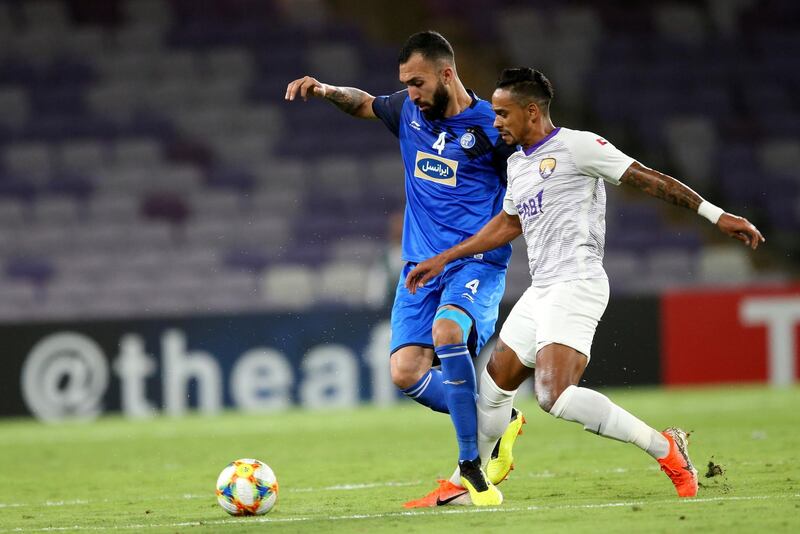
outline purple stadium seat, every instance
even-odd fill
[[[215,188],[231,189],[243,192],[251,191],[255,183],[255,179],[251,173],[243,169],[219,166],[210,170],[205,183],[210,187]]]
[[[234,247],[223,254],[223,264],[227,267],[233,269],[255,274],[264,271],[271,261],[270,256],[263,251],[252,247]]]
[[[146,195],[141,202],[141,213],[144,217],[152,219],[162,219],[172,224],[182,224],[190,217],[190,208],[181,196],[175,193],[167,192],[153,192]]]
[[[34,197],[36,193],[36,187],[28,181],[15,177],[10,177],[6,176],[6,179],[0,181],[0,198],[9,198],[24,202],[30,202]]]
[[[6,262],[5,269],[5,273],[9,278],[22,279],[27,280],[38,285],[44,285],[54,275],[55,271],[52,262],[42,257],[30,256],[20,256],[11,258]]]
[[[17,57],[7,59],[0,64],[0,84],[9,84],[30,85],[36,82],[39,78],[37,71],[32,65],[21,58]]]
[[[71,173],[59,173],[52,178],[46,185],[47,191],[56,194],[60,194],[72,196],[81,199],[87,199],[92,193],[94,189],[92,178],[85,174]]]

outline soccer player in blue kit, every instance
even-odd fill
[[[409,36],[399,55],[399,79],[406,89],[390,95],[375,97],[357,88],[330,86],[307,75],[288,84],[285,99],[316,97],[327,99],[343,111],[358,118],[379,119],[398,137],[405,170],[406,203],[402,243],[403,259],[406,263],[398,282],[391,320],[392,333],[390,365],[393,382],[410,398],[438,412],[449,413],[455,429],[459,452],[459,468],[450,480],[439,480],[439,487],[423,498],[405,503],[406,507],[434,506],[449,503],[468,492],[474,505],[498,505],[503,497],[494,485],[503,480],[511,467],[511,447],[525,419],[514,411],[508,429],[499,441],[486,472],[482,470],[477,445],[477,385],[472,361],[494,331],[511,251],[509,244],[450,264],[436,279],[412,295],[403,285],[406,277],[416,264],[445,250],[472,235],[501,211],[505,192],[505,161],[513,150],[500,140],[493,124],[495,116],[490,104],[465,88],[457,75],[453,50],[448,41],[437,32],[425,31]],[[442,369],[433,368],[438,359]]]

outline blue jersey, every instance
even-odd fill
[[[472,104],[456,116],[429,121],[403,90],[392,95],[375,97],[372,110],[399,139],[405,171],[406,204],[402,244],[402,256],[405,261],[418,263],[438,254],[475,234],[502,209],[506,182],[505,176],[506,159],[515,150],[503,142],[493,124],[495,115],[489,103],[478,98],[471,91]],[[482,254],[482,260],[503,266],[507,266],[511,253],[511,245],[506,245]]]

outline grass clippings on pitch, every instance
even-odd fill
[[[693,430],[689,452],[697,464],[725,465],[724,474],[704,479],[696,499],[678,499],[671,484],[652,459],[633,445],[607,440],[583,431],[579,425],[553,419],[528,399],[519,403],[528,421],[515,449],[516,468],[500,487],[506,499],[501,507],[478,509],[466,506],[405,511],[401,503],[431,491],[437,478],[451,475],[457,449],[448,418],[407,402],[392,408],[364,408],[352,411],[292,412],[259,415],[231,413],[213,417],[159,418],[137,422],[111,417],[92,423],[46,425],[27,420],[0,421],[0,532],[165,532],[354,532],[672,532],[800,532],[800,435],[796,426],[800,389],[730,388],[680,390],[634,389],[605,391],[612,399],[658,429],[675,425]],[[220,470],[232,459],[251,456],[267,462],[276,472],[281,487],[276,508],[264,517],[230,518],[215,502],[213,485]]]

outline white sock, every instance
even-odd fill
[[[458,486],[462,486],[461,481],[460,470],[458,466],[457,465],[454,472],[452,475],[449,480],[452,483]]]
[[[505,391],[498,386],[485,369],[481,376],[477,406],[478,418],[478,450],[484,468],[489,460],[498,439],[502,436],[509,424],[516,390],[512,391]]]
[[[508,426],[511,416],[514,397],[517,391],[507,391],[499,388],[485,369],[481,376],[481,380],[477,407],[478,411],[478,445],[479,453],[484,469],[490,458],[493,450],[497,442]],[[460,486],[460,471],[457,466],[449,481]]]
[[[612,402],[608,397],[593,390],[572,385],[563,391],[554,404],[550,412],[553,416],[582,424],[587,431],[620,441],[633,443],[655,458],[662,458],[669,452],[669,444],[665,437],[625,410]]]

